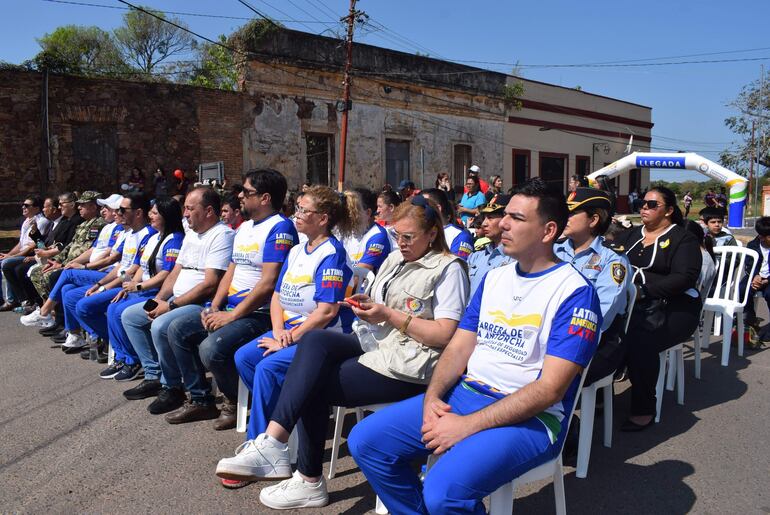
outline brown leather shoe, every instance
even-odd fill
[[[6,302],[1,305],[0,306],[0,312],[6,312],[11,311],[16,308],[19,305],[16,302],[12,303]]]
[[[237,423],[237,404],[226,398],[225,399],[221,407],[220,415],[214,422],[213,426],[215,430],[227,430],[235,428]]]
[[[182,407],[175,411],[166,415],[165,420],[171,424],[179,424],[217,418],[220,413],[215,404],[204,404],[193,401],[186,401]]]

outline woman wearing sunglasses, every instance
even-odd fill
[[[618,251],[625,252],[632,266],[633,281],[637,288],[637,297],[626,340],[628,350],[626,361],[631,386],[631,414],[622,426],[621,431],[640,431],[650,426],[654,421],[656,410],[655,386],[659,370],[659,353],[689,338],[698,325],[701,303],[696,287],[701,267],[702,258],[698,241],[684,227],[684,221],[673,192],[666,187],[655,187],[647,192],[641,204],[642,225],[620,235],[612,246]]]
[[[345,248],[333,233],[339,234],[343,238],[348,237],[366,222],[358,193],[350,191],[340,194],[325,186],[312,186],[299,198],[295,213],[295,224],[298,231],[306,236],[307,240],[291,249],[280,271],[270,305],[272,330],[243,345],[235,353],[236,368],[243,381],[252,390],[252,406],[246,442],[242,447],[247,448],[254,438],[265,430],[269,417],[284,383],[284,377],[298,349],[297,342],[313,329],[324,329],[323,335],[350,333],[353,316],[349,308],[340,306],[353,275]],[[241,486],[240,481],[228,481],[224,475],[223,486],[231,488]]]
[[[436,205],[421,196],[416,196],[398,206],[393,217],[393,228],[398,246],[384,262],[366,294],[355,294],[349,301],[362,324],[350,335],[315,330],[305,336],[298,348],[266,430],[239,448],[235,457],[220,460],[216,473],[220,477],[243,481],[291,478],[261,491],[260,502],[274,509],[324,506],[329,502],[322,470],[329,406],[355,407],[399,401],[423,392],[430,380],[435,363],[457,327],[467,301],[469,285],[465,262],[450,253],[443,235],[443,224]],[[296,425],[299,431],[299,459],[297,471],[292,475],[287,446],[288,436]]]

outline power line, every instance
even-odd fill
[[[237,0],[237,1],[251,10],[255,13],[262,18],[270,21],[274,24],[268,17],[259,11],[249,3],[244,0]],[[289,14],[276,7],[264,0],[258,0],[263,4],[282,14],[288,18],[292,18]],[[295,20],[291,20],[307,28],[312,33],[314,33],[314,29],[303,22],[299,22]]]
[[[175,11],[164,11],[164,13],[179,16],[186,16],[207,18],[216,19],[226,19],[248,21],[252,20],[253,18],[212,14],[208,13],[179,12]],[[120,6],[98,4],[68,0],[43,0],[41,1],[52,3],[79,6],[93,7],[127,11],[131,8]],[[277,22],[293,22],[314,23],[320,23],[316,21],[302,20],[290,20],[276,19]]]

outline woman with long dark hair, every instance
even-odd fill
[[[121,315],[126,308],[141,302],[145,302],[155,296],[166,277],[174,267],[184,236],[181,213],[179,204],[174,198],[162,197],[157,199],[148,214],[151,226],[158,232],[150,237],[141,252],[141,256],[138,261],[140,266],[132,277],[123,282],[122,288],[113,299],[107,310],[107,325],[110,344],[115,352],[115,361],[99,376],[105,379],[114,378],[121,381],[135,379],[142,369],[141,358],[134,349],[121,323]]]
[[[621,431],[640,431],[654,423],[656,412],[655,386],[659,370],[659,353],[689,338],[698,325],[701,301],[697,287],[702,263],[701,250],[697,240],[684,226],[684,221],[673,191],[664,187],[654,187],[646,193],[641,204],[642,225],[624,233],[615,240],[613,248],[626,254],[632,266],[632,279],[637,288],[636,302],[626,338],[628,350],[627,359],[628,376],[631,382],[631,414],[622,426]]]

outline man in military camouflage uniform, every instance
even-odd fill
[[[99,207],[95,201],[100,197],[100,193],[93,191],[84,191],[76,201],[79,213],[84,221],[76,227],[73,237],[69,244],[63,248],[61,252],[48,261],[45,266],[36,268],[32,273],[30,278],[35,288],[43,299],[47,298],[51,288],[60,274],[62,267],[90,248],[98,236],[101,229],[106,223],[104,219],[99,216]]]

